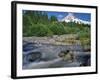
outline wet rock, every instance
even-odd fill
[[[27,59],[29,62],[38,61],[41,59],[42,54],[39,52],[31,52],[31,53],[27,55]]]
[[[60,52],[58,56],[62,58],[64,61],[73,62],[74,58],[74,54],[68,50],[66,51],[61,51],[61,54]]]
[[[24,52],[36,49],[38,47],[34,46],[35,44],[36,43],[27,42],[27,43],[23,45],[23,50]]]
[[[91,51],[91,46],[89,45],[85,45],[83,48],[84,51],[86,52]]]
[[[91,63],[90,58],[91,58],[90,54],[84,54],[86,55],[82,55],[78,56],[77,61],[81,63],[80,66],[90,66],[90,61]]]

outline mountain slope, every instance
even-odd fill
[[[81,23],[90,25],[90,22],[89,21],[85,21],[77,18],[78,17],[75,17],[73,13],[70,13],[60,21],[63,22],[64,21],[68,23],[69,22],[73,22],[81,24]]]

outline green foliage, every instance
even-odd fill
[[[51,22],[57,21],[57,17],[53,16],[51,16],[50,19]]]
[[[51,23],[53,24],[49,25],[49,29],[53,32],[54,35],[61,35],[66,33],[66,32],[63,25],[60,23]]]
[[[79,35],[79,39],[81,43],[83,46],[86,45],[91,45],[91,39],[90,41],[91,37],[91,32],[90,27],[86,26],[88,27],[84,26],[82,27],[84,28],[77,33]]]
[[[33,25],[28,27],[27,31],[26,32],[28,33],[23,35],[25,36],[52,36],[53,35],[52,31],[49,30],[47,26],[46,28],[46,25],[40,24],[35,24]]]
[[[77,33],[80,29],[77,27],[72,27],[68,26],[67,28],[66,26],[66,30],[67,34],[77,34]]]

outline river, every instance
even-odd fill
[[[84,51],[81,45],[58,45],[48,44],[32,43],[28,43],[24,45],[23,46],[23,69],[30,69],[49,68],[65,67],[80,67],[80,65],[84,63],[84,64],[88,64],[87,63],[87,61],[90,66],[90,52],[84,52]],[[68,50],[72,51],[72,53],[76,56],[73,62],[67,62],[62,60],[58,55],[61,51],[65,51]],[[34,54],[33,56],[30,54]],[[89,65],[85,65],[87,66]]]

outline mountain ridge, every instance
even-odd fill
[[[83,23],[81,24],[88,24],[88,25],[92,24],[88,21],[83,20],[78,18],[75,16],[74,17],[74,13],[67,13],[69,14],[59,21],[61,22],[65,21],[66,23],[70,22],[74,22],[79,24]]]

